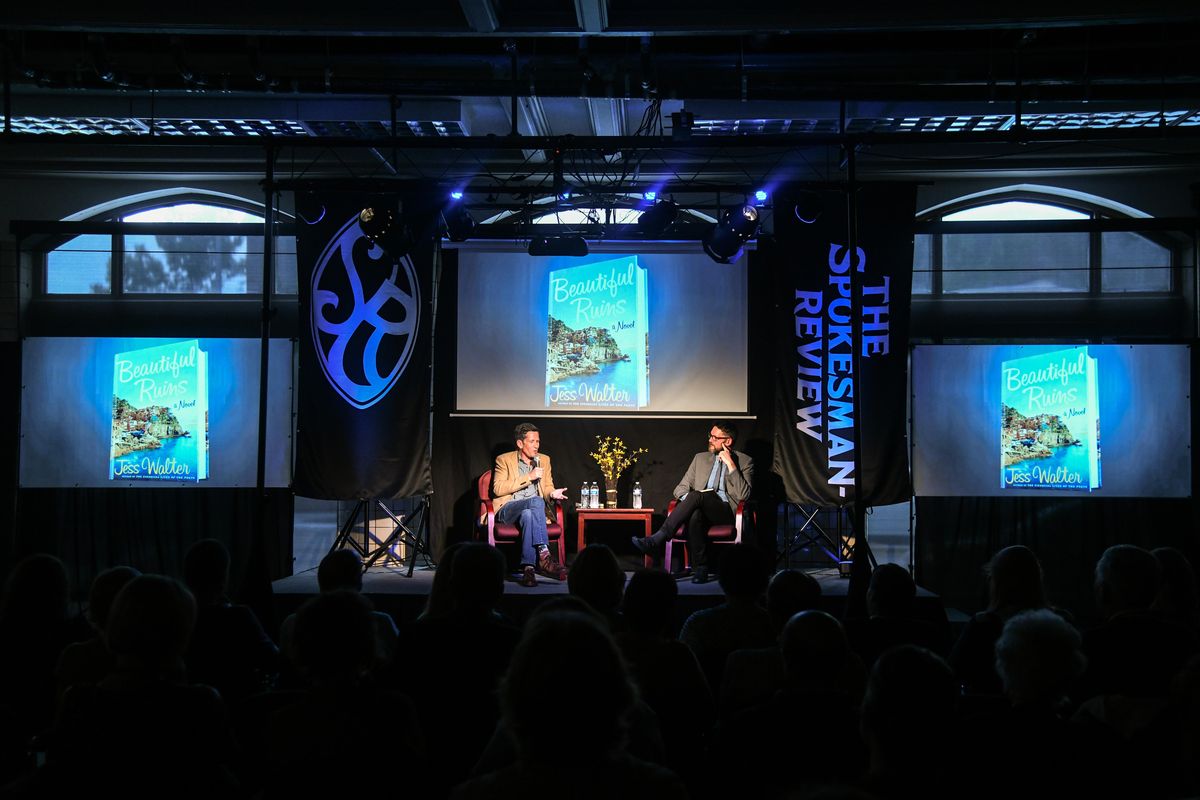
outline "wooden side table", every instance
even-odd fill
[[[606,520],[617,521],[642,521],[644,528],[644,537],[649,537],[651,533],[653,508],[642,508],[638,509],[626,508],[579,508],[577,512],[577,552],[582,551],[586,545],[586,539],[585,534],[586,524],[589,520],[598,521]]]

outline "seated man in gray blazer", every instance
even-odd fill
[[[752,489],[753,461],[746,453],[732,449],[737,433],[736,428],[731,422],[715,422],[710,432],[707,451],[695,455],[684,477],[674,490],[674,496],[680,501],[666,519],[662,527],[650,537],[634,537],[633,543],[641,553],[658,553],[666,541],[682,524],[687,523],[687,540],[694,572],[693,583],[706,583],[709,579],[707,556],[707,532],[713,524],[733,524],[738,503],[749,498]]]

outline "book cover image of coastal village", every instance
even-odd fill
[[[111,480],[156,480],[193,482],[207,479],[209,466],[207,353],[200,349],[198,340],[188,340],[116,354],[114,358],[111,448],[109,476]]]
[[[548,277],[548,317],[545,406],[549,408],[643,408],[649,404],[649,338],[647,296],[647,270],[639,265],[635,254],[594,263],[551,271]]]
[[[1089,355],[1087,347],[1075,347],[1001,362],[1001,488],[1006,489],[1071,489],[1094,490],[1101,487],[1100,439],[1097,373],[1097,359]]]

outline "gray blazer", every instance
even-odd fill
[[[731,511],[736,514],[738,502],[749,499],[752,490],[753,472],[753,459],[742,451],[732,450],[732,456],[737,469],[726,474],[725,482]],[[705,451],[695,455],[682,480],[675,488],[673,495],[678,499],[692,490],[705,488],[711,471],[715,454]]]

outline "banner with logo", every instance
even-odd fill
[[[437,208],[416,191],[386,197],[333,193],[305,200],[310,209],[298,219],[297,256],[300,308],[299,377],[294,492],[299,495],[327,499],[377,499],[413,496],[430,493],[429,437],[432,321],[431,296]],[[374,208],[372,239],[365,235],[360,213],[366,207]]]
[[[863,503],[871,507],[910,499],[906,413],[908,341],[913,251],[912,224],[915,211],[915,185],[862,187],[857,196],[857,254],[852,257],[847,244],[846,197],[841,191],[782,190],[775,193],[775,244],[771,252],[775,297],[780,298],[775,321],[776,359],[774,470],[780,476],[788,500],[837,507],[855,502],[855,468],[860,464]],[[857,271],[855,279],[861,304],[861,333],[855,338],[851,314],[851,268]],[[859,350],[862,375],[854,375],[852,360],[855,347]]]

